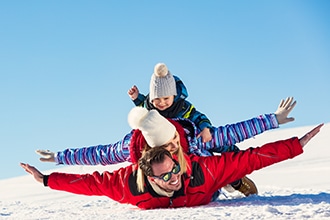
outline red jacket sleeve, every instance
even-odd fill
[[[132,166],[129,166],[110,173],[111,172],[103,172],[102,174],[98,172],[94,172],[93,174],[86,174],[82,175],[76,174],[54,173],[51,174],[48,179],[48,186],[53,189],[58,190],[69,192],[77,194],[90,195],[103,196],[107,196],[116,201],[124,203],[129,201],[131,195],[127,186],[128,178],[132,171]]]
[[[209,157],[202,157],[199,159],[203,160],[207,171],[205,172],[207,175],[207,182],[212,183],[208,187],[212,188],[217,189],[237,180],[254,171],[268,166],[294,157],[304,152],[299,142],[298,138],[291,138],[291,139],[279,141],[271,143],[266,144],[260,147],[252,148],[242,151],[235,153],[233,152],[223,153],[219,156]]]

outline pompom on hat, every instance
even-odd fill
[[[157,63],[154,68],[154,72],[151,77],[150,84],[150,89],[149,93],[150,103],[153,99],[158,98],[165,97],[174,95],[175,96],[177,95],[176,86],[175,80],[173,76],[170,72],[167,67],[164,63]]]
[[[165,118],[159,114],[157,110],[152,110],[148,111],[146,108],[140,107],[135,107],[128,113],[128,122],[132,129],[140,129],[147,143],[150,147],[161,146],[169,142],[175,135],[176,130],[175,126],[171,123]]]

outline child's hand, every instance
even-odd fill
[[[201,134],[198,134],[197,138],[202,137],[202,142],[204,143],[210,141],[212,138],[212,136],[209,128],[205,128],[199,133]]]
[[[139,91],[136,85],[134,85],[128,90],[128,94],[129,96],[133,101],[138,97]]]

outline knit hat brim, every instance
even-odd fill
[[[160,115],[157,110],[152,110],[148,111],[147,109],[140,107],[134,107],[130,112],[128,116],[128,122],[130,126],[134,129],[140,129],[147,143],[150,147],[161,146],[167,143],[174,138],[176,129],[174,125],[170,123],[167,119]]]

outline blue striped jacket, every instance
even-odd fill
[[[235,144],[241,142],[254,136],[262,133],[267,130],[273,129],[279,127],[275,114],[265,114],[245,121],[218,127],[212,127],[211,131],[212,135],[212,141],[203,144],[201,137],[197,138],[198,131],[194,123],[187,119],[178,118],[174,119],[180,123],[183,127],[186,135],[189,147],[189,153],[195,154],[201,156],[208,156],[212,154],[211,152],[220,152],[232,151]],[[57,164],[76,165],[107,165],[130,161],[130,148],[131,140],[134,130],[132,130],[128,135],[127,133],[123,139],[113,144],[101,145],[80,148],[72,149],[66,149],[63,151],[57,152],[55,156],[55,160]]]

